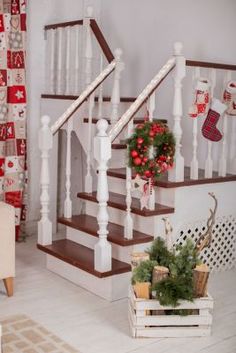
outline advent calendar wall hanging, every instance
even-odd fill
[[[26,171],[26,100],[25,77],[26,19],[26,5],[25,0],[0,0],[0,200],[10,204],[14,206],[16,211],[16,239],[20,239],[20,223],[25,220],[26,206],[25,208]]]

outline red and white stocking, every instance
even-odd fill
[[[229,81],[227,85],[224,92],[223,97],[223,101],[227,106],[227,114],[229,115],[236,116],[236,81]]]
[[[203,116],[207,113],[209,105],[210,100],[209,96],[210,86],[208,79],[202,78],[197,81],[195,89],[195,99],[194,104],[190,107],[189,112],[189,116],[193,118],[195,118],[199,116]]]
[[[216,142],[220,141],[222,139],[222,135],[220,131],[218,130],[216,126],[219,120],[220,116],[224,113],[227,108],[228,107],[217,99],[213,98],[212,103],[206,118],[202,127],[202,133],[205,138],[211,141]]]

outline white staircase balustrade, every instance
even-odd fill
[[[174,46],[174,54],[176,61],[176,65],[174,77],[174,96],[173,109],[174,123],[173,132],[175,137],[176,143],[175,160],[175,164],[173,169],[169,171],[168,176],[169,181],[179,182],[184,180],[184,158],[181,153],[181,149],[182,145],[181,146],[182,132],[181,121],[183,113],[182,100],[182,81],[186,74],[185,58],[182,54],[182,50],[183,46],[181,42],[177,42]]]
[[[121,73],[124,69],[124,64],[121,60],[122,52],[123,51],[119,48],[115,50],[115,56],[116,66],[114,76],[114,80],[112,92],[111,101],[112,110],[111,111],[111,125],[114,126],[114,124],[118,122],[119,117],[119,113],[120,95],[120,85]]]
[[[107,207],[107,203],[109,198],[108,187],[107,169],[108,169],[107,163],[111,157],[111,143],[110,139],[107,134],[108,122],[104,119],[100,119],[97,124],[98,132],[94,140],[94,156],[98,164],[98,177],[97,192],[98,210],[97,219],[99,228],[98,232],[99,240],[95,246],[94,250],[95,252],[95,270],[102,272],[110,271],[112,266],[112,262],[111,244],[107,241],[108,229],[108,223],[109,217]]]
[[[155,93],[156,92],[152,93],[147,102],[147,107],[149,119],[149,121],[153,121],[155,109],[156,107]],[[149,178],[149,195],[148,206],[149,210],[154,210],[155,208],[155,188],[154,190],[153,182],[152,178]],[[149,152],[149,157],[152,158],[153,158],[154,148],[155,147],[151,146]]]
[[[88,102],[89,107],[88,122],[88,140],[87,159],[87,173],[85,177],[85,192],[90,193],[92,192],[92,181],[91,168],[92,148],[92,121],[94,105],[94,101],[95,97],[94,98],[94,93],[92,93],[89,98],[89,104]]]
[[[129,239],[133,239],[133,219],[131,213],[132,193],[131,195],[132,189],[132,170],[128,165],[126,168],[126,214],[124,224],[124,238]],[[133,131],[133,120],[131,120],[128,125],[127,133],[127,137],[130,137]]]
[[[198,175],[199,171],[198,170],[198,166],[199,166],[197,153],[198,147],[198,117],[194,118],[193,119],[193,123],[192,121],[193,127],[193,155],[190,168],[190,178],[194,180],[198,180]],[[200,78],[201,76],[199,67],[196,67],[193,72],[193,81],[194,95],[195,93],[195,88],[196,80]]]
[[[41,152],[41,174],[40,178],[41,194],[40,198],[41,208],[41,218],[38,224],[38,244],[45,245],[50,245],[52,242],[52,223],[49,218],[49,204],[50,206],[49,187],[50,180],[49,171],[49,152],[52,148],[53,140],[51,131],[49,125],[51,119],[47,116],[43,116],[41,120],[42,126],[39,132],[39,148]]]
[[[85,83],[87,87],[91,82],[92,78],[92,67],[93,53],[92,40],[92,36],[90,24],[90,20],[92,17],[93,12],[93,8],[90,6],[88,6],[87,10],[87,14],[84,20],[84,24],[86,32],[85,49]]]
[[[66,132],[67,130],[67,142],[66,161],[66,196],[64,204],[64,217],[67,218],[71,218],[72,216],[72,209],[71,190],[71,135],[73,128],[73,120],[69,119],[67,123],[67,127]]]
[[[101,119],[102,118],[103,110],[103,83],[101,83],[99,87],[98,104],[98,119]],[[104,71],[103,70],[103,55],[101,52],[100,57],[100,72]]]
[[[221,147],[221,153],[219,163],[219,176],[225,177],[227,172],[227,165],[228,145],[228,124],[229,116],[228,118],[227,112],[225,112],[222,117],[223,121],[223,125],[222,129],[223,139]],[[231,71],[226,71],[225,74],[224,81],[224,85],[223,89],[225,88],[227,83],[231,80]],[[222,94],[223,96],[223,91]]]
[[[65,94],[68,95],[71,93],[71,82],[70,78],[71,62],[71,27],[69,26],[67,27],[66,28],[66,69],[65,76],[66,80],[65,89]]]
[[[208,144],[207,160],[206,158],[205,169],[205,178],[212,178],[213,172],[213,167],[212,148],[212,142],[210,141],[208,141],[207,146]],[[210,73],[211,89],[211,99],[212,99],[214,95],[214,91],[216,84],[216,71],[215,69],[211,69]]]
[[[75,32],[75,63],[74,80],[74,94],[78,94],[79,92],[79,72],[80,64],[79,55],[79,51],[80,45],[79,47],[80,37],[80,25],[76,25]]]
[[[57,29],[57,70],[57,79],[56,90],[56,94],[61,94],[65,93],[63,91],[63,29],[64,28],[60,27],[58,28]]]

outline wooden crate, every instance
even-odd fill
[[[213,300],[211,296],[195,299],[194,302],[184,301],[176,308],[164,306],[160,305],[159,301],[154,299],[149,299],[149,300],[137,298],[136,297],[132,286],[131,285],[129,296],[129,319],[131,331],[133,337],[180,337],[209,336],[211,332],[212,316],[210,312],[213,307]],[[184,316],[176,315],[152,315],[152,310],[178,310],[180,309],[195,309],[197,314]]]

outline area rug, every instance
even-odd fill
[[[28,317],[24,315],[19,315],[15,316],[12,316],[1,321],[3,334],[2,339],[2,353],[70,353],[79,353],[79,351],[74,349],[66,343],[43,327],[36,322],[32,320]]]

